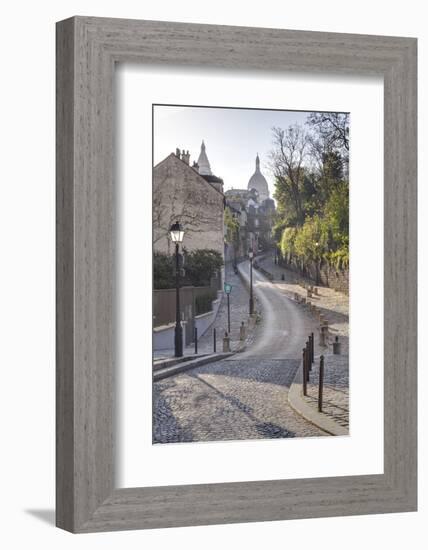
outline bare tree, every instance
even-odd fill
[[[316,128],[320,136],[323,140],[326,148],[339,150],[340,152],[344,151],[349,152],[349,113],[321,112],[314,112],[309,115],[307,122],[310,125]]]
[[[299,125],[288,126],[286,130],[276,127],[272,128],[274,149],[270,152],[270,165],[277,184],[277,189],[287,194],[294,207],[296,220],[298,225],[304,224],[304,212],[302,206],[302,200],[301,193],[304,177],[304,162],[308,151],[309,141],[307,132]]]
[[[176,171],[168,165],[165,170],[158,170],[155,180],[152,203],[153,229],[153,244],[166,237],[169,247],[169,234],[170,226],[178,220],[185,228],[186,234],[190,235],[206,231],[222,229],[222,210],[219,206],[220,198],[216,196],[218,191],[214,189],[207,193],[208,182],[201,181],[199,185],[192,181],[187,173],[183,172],[183,180],[178,181]]]
[[[349,178],[349,113],[314,112],[309,114],[306,123],[309,130],[311,149],[312,166],[320,176],[322,181],[326,183],[331,173],[332,167],[335,169],[337,177],[337,171],[340,166],[341,177]]]

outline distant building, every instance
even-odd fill
[[[269,195],[269,190],[267,182],[260,170],[260,160],[257,153],[256,160],[256,168],[254,173],[248,181],[247,189],[232,189],[225,192],[226,204],[234,213],[240,224],[239,248],[236,252],[236,256],[246,255],[249,249],[256,253],[267,250],[272,246],[272,229],[274,220],[275,208],[275,204]],[[240,212],[238,217],[236,212]]]
[[[258,199],[260,204],[267,199],[269,199],[269,190],[267,181],[263,175],[260,170],[260,159],[257,153],[256,160],[256,168],[254,173],[249,180],[247,188],[250,192],[253,188],[257,191],[258,195]]]

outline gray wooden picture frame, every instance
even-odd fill
[[[417,508],[417,436],[416,269],[417,69],[416,39],[192,24],[80,17],[74,17],[57,23],[57,367],[56,525],[71,532],[83,532],[290,519],[361,514],[413,511]],[[114,145],[114,71],[116,62],[212,67],[260,72],[268,71],[331,72],[342,74],[381,75],[384,80],[384,342],[384,473],[377,475],[117,489],[114,485],[115,450],[114,415],[115,381],[115,218]]]

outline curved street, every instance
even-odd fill
[[[253,268],[253,288],[260,305],[262,313],[262,322],[254,345],[247,351],[241,354],[239,359],[259,357],[266,359],[300,359],[304,344],[310,332],[315,330],[316,326],[311,318],[300,307],[281,292],[280,286],[271,282],[257,270]],[[250,269],[249,260],[241,263],[238,267],[242,275],[249,283],[250,277]]]
[[[195,368],[183,373],[155,382],[153,386],[154,421],[153,443],[243,439],[323,436],[327,434],[297,414],[288,404],[288,391],[299,365],[303,346],[309,334],[315,327],[310,317],[281,291],[281,285],[274,284],[253,268],[253,284],[257,309],[261,310],[261,321],[256,325],[254,341],[247,349],[226,359]],[[242,284],[240,301],[238,305],[236,288],[231,310],[241,311],[248,301],[248,292]],[[242,278],[249,280],[249,261],[238,264]]]

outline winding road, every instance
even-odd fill
[[[255,343],[247,352],[240,354],[239,359],[261,357],[268,359],[300,359],[304,344],[308,336],[315,328],[313,321],[302,311],[301,307],[287,297],[285,293],[281,292],[280,288],[255,269],[253,269],[253,287],[263,313],[261,327]],[[248,260],[239,264],[238,268],[242,276],[249,282],[250,278],[250,265]]]
[[[244,352],[238,353],[227,359],[211,363],[154,383],[153,387],[154,419],[153,443],[296,437],[321,436],[327,435],[295,412],[288,403],[288,391],[300,363],[302,349],[309,333],[316,328],[308,314],[281,291],[281,286],[271,282],[257,270],[253,269],[253,287],[261,313],[261,323],[257,325],[254,341]],[[249,281],[249,261],[239,264],[240,275]],[[245,300],[249,296],[242,290]]]

